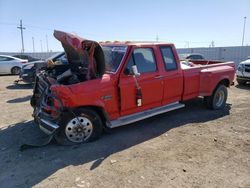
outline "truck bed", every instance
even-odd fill
[[[216,61],[201,60],[197,61],[192,61],[192,62],[191,66],[181,63],[181,67],[183,72],[184,80],[184,86],[182,100],[186,100],[194,98],[198,96],[209,96],[214,92],[210,89],[215,87],[217,85],[219,80],[227,79],[229,80],[233,80],[234,76],[235,68],[235,64],[231,61],[227,62],[223,61]],[[220,74],[223,72],[225,74]],[[231,85],[231,83],[228,84]]]

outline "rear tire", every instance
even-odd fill
[[[74,115],[73,113],[69,113],[65,115],[64,114],[59,123],[60,127],[58,131],[55,135],[55,140],[56,140],[58,144],[65,145],[71,145],[84,143],[89,142],[96,140],[101,136],[103,129],[102,121],[99,115],[94,111],[90,109],[82,109],[84,108],[75,110]]]
[[[11,70],[11,74],[18,75],[20,74],[21,68],[16,66],[15,68],[14,66]]]
[[[218,85],[211,96],[205,97],[204,100],[206,104],[206,106],[210,109],[216,110],[223,109],[225,107],[227,99],[228,94],[227,89],[228,88],[224,85]]]
[[[238,85],[245,85],[246,83],[246,81],[239,79],[237,79]]]

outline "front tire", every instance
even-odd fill
[[[11,70],[11,74],[18,75],[20,74],[21,68],[19,67],[13,67]]]
[[[227,87],[224,85],[220,85],[218,86],[217,86],[212,95],[204,98],[206,104],[209,109],[217,110],[222,109],[225,107],[227,99],[228,94]]]
[[[96,140],[101,136],[103,128],[102,123],[102,121],[99,115],[94,111],[90,109],[76,109],[75,112],[64,115],[59,123],[61,127],[60,127],[58,131],[55,135],[55,139],[59,144],[64,145],[71,145],[84,143],[89,142]]]

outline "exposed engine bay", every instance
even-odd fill
[[[105,62],[104,55],[103,51],[101,47],[97,42],[89,40],[82,39],[80,40],[73,35],[60,31],[55,31],[54,36],[61,42],[66,54],[69,64],[64,64],[58,61],[54,62],[51,60],[49,60],[45,71],[49,77],[54,79],[60,84],[68,85],[93,79],[101,77],[104,73],[105,69]],[[81,43],[78,41],[84,41]]]
[[[65,65],[61,65],[56,62],[54,66],[55,67],[48,67],[47,65],[46,72],[47,76],[56,80],[58,84],[68,85],[77,83],[82,82],[87,80],[86,76],[87,74],[87,69],[80,66],[69,64]]]

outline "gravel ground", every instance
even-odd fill
[[[229,97],[226,109],[219,111],[213,111],[205,109],[200,98],[186,103],[187,107],[126,126],[115,129],[111,134],[104,134],[102,138],[94,142],[75,146],[59,146],[54,143],[42,148],[32,149],[21,152],[19,148],[21,144],[35,142],[45,137],[33,123],[31,115],[32,109],[29,104],[29,99],[32,93],[31,87],[23,84],[16,86],[12,84],[17,76],[0,76],[0,83],[1,103],[0,134],[0,187],[110,187],[198,187],[246,187],[250,188],[250,85],[242,87],[236,86],[229,89]]]

